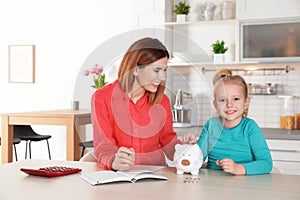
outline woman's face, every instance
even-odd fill
[[[224,84],[218,84],[215,89],[215,96],[214,105],[219,115],[222,117],[224,125],[227,128],[231,128],[239,124],[241,120],[244,113],[245,108],[247,108],[249,104],[250,99],[245,97],[243,87],[239,85],[232,83],[226,83]]]
[[[167,75],[167,67],[168,59],[169,58],[165,57],[152,63],[142,68],[137,67],[136,73],[135,73],[138,84],[147,91],[153,92],[153,93],[157,91],[158,86],[164,81],[166,81]]]

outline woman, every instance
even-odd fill
[[[166,165],[165,154],[169,160],[173,160],[173,156],[175,151],[174,144],[181,143],[172,127],[172,114],[169,100],[164,93],[166,83],[169,54],[165,46],[159,40],[150,38],[144,38],[133,43],[129,48],[125,54],[120,65],[118,73],[118,79],[112,83],[96,91],[93,96],[92,101],[92,120],[94,135],[94,145],[95,155],[98,161],[105,169],[122,170],[128,170],[135,164],[162,165]]]

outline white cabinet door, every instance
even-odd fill
[[[277,161],[273,161],[273,168],[274,168],[278,171],[275,173],[285,174],[300,175],[300,162],[293,162]]]
[[[299,151],[300,153],[300,140],[284,140],[272,139],[268,139],[266,140],[268,145],[271,150],[278,150],[295,151]]]
[[[273,167],[279,171],[279,173],[286,174],[295,174],[300,175],[300,141],[298,140],[276,140],[266,139],[267,143],[271,152],[273,163]]]
[[[296,162],[294,161],[300,162],[300,151],[281,150],[272,150],[271,148],[271,151],[272,159],[278,161],[292,161]]]
[[[300,141],[294,140],[272,140],[268,139],[267,142],[268,145],[270,149],[272,155],[272,159],[278,161],[296,161],[300,162]]]
[[[270,0],[241,0],[237,1],[237,18],[240,19],[249,19],[268,18],[285,17],[289,17],[300,16],[300,1],[298,0],[282,0],[278,1]]]

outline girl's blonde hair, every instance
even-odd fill
[[[226,69],[226,68],[218,71],[213,78],[213,83],[215,87],[215,89],[217,85],[222,84],[231,83],[239,85],[243,88],[243,93],[245,98],[249,97],[248,96],[248,89],[247,84],[243,77],[242,77],[239,75],[232,75],[232,71],[230,69]]]
[[[218,71],[217,71],[212,80],[213,85],[215,85],[215,84],[217,81],[225,76],[232,75],[232,71],[230,69],[224,68],[222,69],[221,69]]]

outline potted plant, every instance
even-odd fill
[[[214,63],[223,63],[224,61],[224,54],[228,49],[229,48],[225,47],[225,43],[224,40],[217,40],[216,42],[211,45],[212,46],[212,50],[214,54]]]
[[[179,3],[175,5],[175,7],[174,11],[176,14],[176,21],[179,22],[185,22],[186,20],[186,18],[190,11],[190,5],[184,1],[180,1]]]
[[[94,67],[92,69],[86,70],[84,71],[84,75],[86,76],[93,75],[93,81],[94,85],[90,86],[96,89],[99,89],[106,85],[108,82],[105,81],[105,74],[103,72],[103,68],[104,67],[100,66],[96,63]]]

